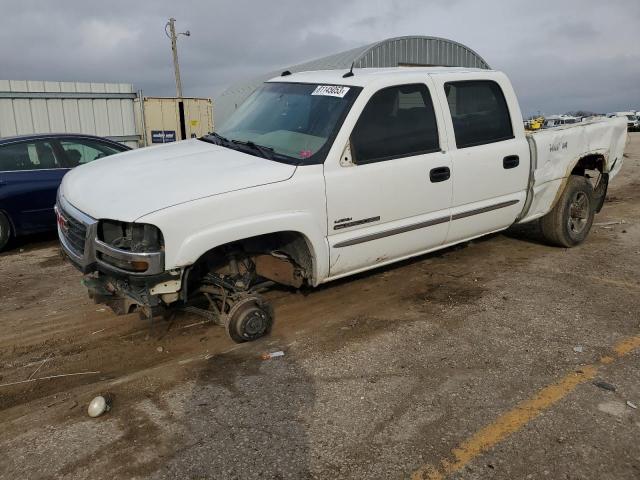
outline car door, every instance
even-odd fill
[[[348,145],[342,157],[325,161],[325,176],[330,256],[330,277],[334,278],[413,255],[438,247],[444,242],[448,227],[452,189],[450,177],[450,157],[441,150],[440,143],[444,133],[438,122],[428,81],[392,86],[377,90],[366,103],[350,135]],[[344,128],[349,128],[346,121]]]
[[[47,230],[55,228],[55,217],[53,209],[55,204],[57,191],[63,176],[69,169],[65,167],[55,149],[53,141],[48,139],[21,141],[0,146],[0,206],[10,217],[18,233],[27,233]]]
[[[447,244],[456,242],[506,228],[511,225],[522,210],[525,201],[529,172],[530,153],[520,120],[521,116],[512,89],[506,78],[498,77],[490,79],[466,80],[468,73],[452,78],[435,78],[439,92],[449,114],[445,116],[451,133],[449,145],[452,163],[453,194],[452,207],[452,219],[446,240]],[[505,90],[511,100],[507,104]]]
[[[89,138],[81,138],[65,137],[58,140],[61,151],[65,157],[65,163],[72,168],[81,165],[118,153],[129,150],[129,148],[122,145],[116,145]]]

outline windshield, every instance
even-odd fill
[[[279,156],[284,156],[300,164],[322,162],[350,107],[361,89],[360,87],[328,85],[283,83],[265,83],[262,87],[255,91],[229,118],[216,133],[231,141],[248,142],[273,150],[275,160]]]
[[[636,117],[633,115],[627,115],[627,118],[630,120],[636,120]]]

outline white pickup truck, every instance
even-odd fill
[[[79,167],[67,174],[60,188],[57,205],[59,235],[64,252],[83,273],[91,296],[122,314],[137,306],[148,317],[179,308],[199,313],[226,327],[234,341],[252,340],[269,332],[274,314],[262,292],[275,284],[296,288],[312,286],[442,248],[539,218],[544,236],[552,244],[569,248],[582,243],[605,199],[608,182],[621,168],[626,137],[626,119],[604,119],[525,134],[519,105],[508,78],[501,72],[460,68],[402,68],[286,73],[265,83],[240,106],[220,130],[200,138],[123,153]]]

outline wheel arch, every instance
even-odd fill
[[[576,160],[573,163],[570,170],[570,175],[576,175],[585,176],[586,170],[598,170],[602,174],[607,172],[607,157],[603,154],[595,153],[591,153],[580,157]]]
[[[587,170],[598,170],[605,180],[605,188],[608,182],[607,158],[606,154],[598,153],[588,153],[577,158],[570,164],[559,188],[550,206],[549,211],[552,210],[560,199],[567,185],[568,180],[572,175],[585,177]]]
[[[226,235],[216,241],[212,241],[194,255],[192,261],[187,262],[189,267],[193,267],[207,258],[229,249],[242,248],[248,251],[262,251],[283,250],[299,265],[304,268],[307,273],[307,282],[311,285],[317,285],[326,274],[325,270],[328,268],[328,255],[326,251],[326,243],[313,238],[302,230],[285,228],[254,232],[250,234],[244,234]]]

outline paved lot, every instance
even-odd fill
[[[624,168],[610,188],[609,199],[585,245],[569,250],[542,246],[533,225],[326,286],[307,294],[276,292],[277,324],[272,336],[252,344],[234,345],[218,327],[196,324],[201,319],[186,315],[150,328],[136,316],[116,317],[87,300],[77,272],[60,260],[53,238],[38,239],[0,257],[0,479],[31,478],[389,479],[400,478],[517,479],[640,479],[640,412],[625,403],[640,404],[640,134],[631,134]],[[88,400],[102,391],[114,394],[114,410],[96,420],[86,417]],[[263,362],[261,352],[283,349],[286,356]],[[12,382],[73,373],[79,374],[5,386]],[[592,382],[605,381],[617,389],[610,392]]]

